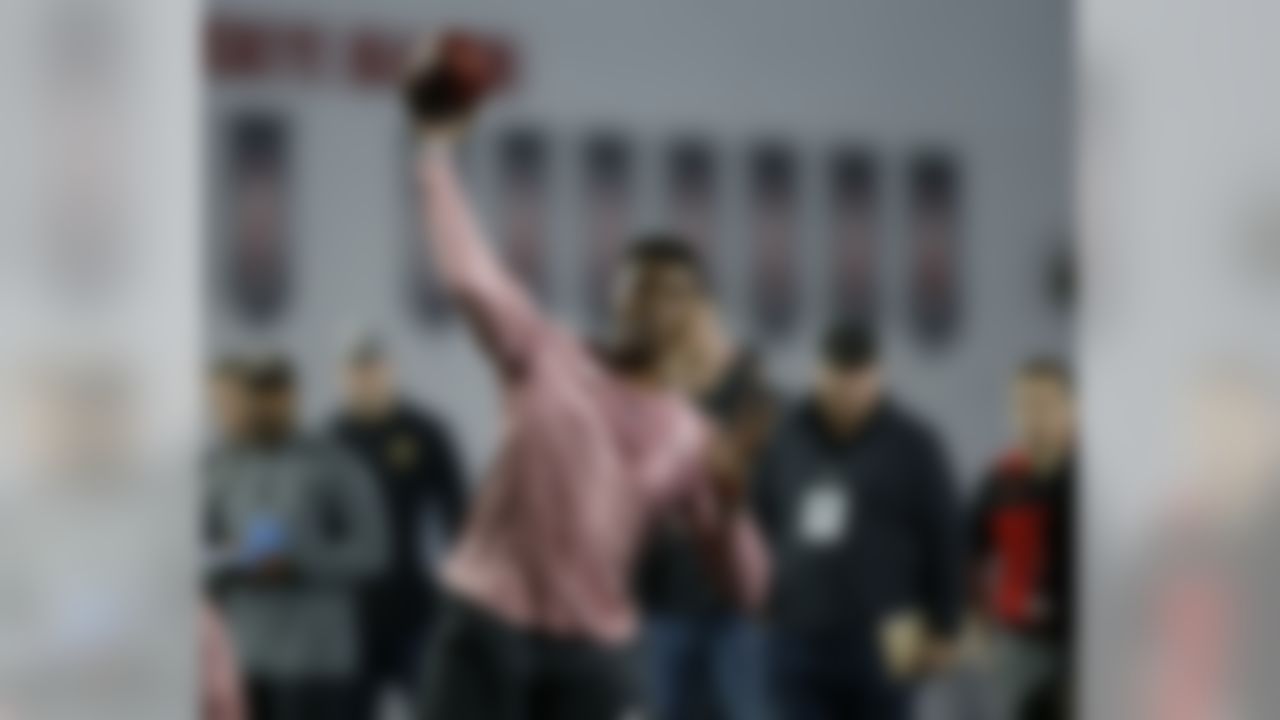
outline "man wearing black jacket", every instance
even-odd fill
[[[764,678],[764,650],[760,630],[708,574],[693,537],[674,517],[662,520],[640,559],[637,588],[646,614],[644,654],[650,713],[655,720],[761,720],[769,717]],[[721,318],[699,253],[681,237],[660,234],[647,237],[632,245],[629,258],[634,265],[645,267],[663,285],[650,301],[662,303],[683,319],[680,337],[662,349],[667,372],[690,397],[696,400],[708,419],[723,432],[737,438],[744,466],[753,463],[768,435],[774,395],[754,353],[737,345]]]
[[[867,329],[853,325],[839,325],[827,333],[815,391],[782,422],[763,464],[756,487],[761,517],[774,549],[775,581],[770,606],[772,680],[781,716],[791,720],[863,717],[890,720],[911,716],[911,680],[943,663],[959,621],[962,591],[963,538],[952,479],[941,444],[927,426],[884,395],[874,339]]]
[[[366,340],[356,345],[349,357],[346,370],[346,405],[332,424],[335,436],[366,464],[384,508],[391,559],[385,572],[368,584],[363,600],[364,679],[361,696],[361,717],[375,718],[382,691],[396,687],[410,697],[418,680],[436,598],[423,550],[433,541],[444,542],[452,537],[464,510],[465,484],[452,440],[444,423],[397,396],[392,367],[378,341]]]

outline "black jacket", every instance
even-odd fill
[[[421,551],[428,527],[431,536],[442,541],[450,540],[461,522],[465,500],[465,484],[455,448],[446,426],[439,420],[403,402],[384,418],[369,422],[343,413],[333,421],[333,435],[362,460],[370,471],[385,510],[391,550],[391,562],[377,584],[393,586],[398,593],[425,589],[426,582]]]
[[[1071,457],[1054,470],[1037,474],[1019,454],[1010,453],[994,465],[981,483],[971,521],[974,575],[978,582],[978,600],[990,619],[1010,630],[1023,632],[1066,648],[1074,633],[1075,602],[1076,464]]]
[[[781,424],[761,466],[755,486],[757,512],[773,547],[774,584],[769,605],[770,620],[777,626],[803,631],[868,628],[894,611],[921,611],[933,632],[950,636],[958,626],[962,603],[964,551],[960,512],[952,476],[942,445],[929,427],[891,401],[884,401],[854,438],[836,438],[828,431],[811,399],[793,410]]]

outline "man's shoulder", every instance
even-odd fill
[[[711,432],[711,423],[692,400],[674,392],[663,392],[658,400],[661,409],[660,418],[660,426],[672,435],[677,437],[693,435],[705,436]]]
[[[1017,495],[1021,489],[1029,487],[1027,483],[1033,473],[1028,456],[1016,449],[1008,449],[995,455],[982,469],[975,487],[977,505],[984,506],[999,502],[1011,492]]]
[[[995,457],[988,467],[988,477],[994,480],[1004,479],[1019,480],[1029,478],[1033,473],[1031,458],[1024,452],[1018,449],[1008,449]]]
[[[321,432],[327,433],[333,435],[341,435],[351,432],[356,428],[358,424],[350,410],[344,408],[334,411],[321,426]]]
[[[700,453],[708,446],[713,436],[713,425],[703,414],[694,402],[676,392],[660,391],[652,399],[654,406],[648,415],[645,433],[648,437],[645,445],[661,453],[671,453],[677,456],[685,456],[691,453]]]
[[[323,466],[341,463],[353,457],[351,452],[337,439],[323,432],[312,432],[298,436],[292,442],[289,449],[290,454],[303,461]]]
[[[243,456],[243,451],[228,443],[219,443],[204,450],[200,458],[200,466],[201,476],[205,484],[215,484],[223,481],[226,476],[236,465],[238,459]]]
[[[237,450],[230,443],[224,442],[219,442],[205,448],[201,454],[200,459],[201,463],[206,467],[223,464],[229,461],[237,454]]]
[[[398,404],[397,411],[400,423],[413,429],[414,431],[435,436],[447,434],[449,425],[443,414],[430,405],[403,398]]]
[[[895,399],[886,401],[882,414],[885,425],[897,437],[915,447],[939,447],[941,442],[940,433],[933,424],[917,411]]]
[[[772,429],[772,436],[776,438],[798,434],[807,434],[813,432],[815,425],[814,419],[815,413],[812,398],[805,397],[796,399],[779,399],[775,407],[775,422]]]

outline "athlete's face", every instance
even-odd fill
[[[287,387],[275,387],[268,389],[261,389],[254,392],[252,402],[253,434],[259,442],[273,442],[281,440],[289,436],[293,430],[295,415],[295,399],[292,389]]]
[[[680,343],[691,330],[703,301],[702,287],[694,272],[679,263],[630,263],[622,272],[616,291],[618,334],[628,343],[643,349],[659,351]]]
[[[819,407],[827,421],[833,428],[843,432],[851,432],[857,429],[873,411],[881,399],[883,390],[882,372],[876,363],[872,362],[855,367],[842,367],[832,363],[823,363],[818,372],[816,392]]]
[[[1059,379],[1047,376],[1025,375],[1015,380],[1012,396],[1012,411],[1014,428],[1019,441],[1025,450],[1036,458],[1056,459],[1069,450],[1074,439],[1075,425],[1074,405],[1069,388]]]
[[[376,415],[383,412],[391,406],[394,400],[394,377],[392,369],[385,361],[378,359],[356,361],[347,368],[346,389],[349,406],[356,412],[363,415]]]

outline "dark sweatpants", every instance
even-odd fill
[[[840,720],[862,718],[878,720],[908,720],[911,716],[911,693],[909,688],[888,678],[872,633],[841,628],[818,632],[775,631],[770,637],[770,671],[775,706],[779,717],[785,720]]]
[[[379,720],[377,709],[384,691],[392,689],[407,699],[417,697],[423,673],[432,603],[430,592],[418,582],[387,582],[371,588],[362,599],[361,620],[363,650],[362,673],[358,688],[356,711],[351,720]]]
[[[352,683],[319,680],[307,681],[285,681],[250,678],[247,683],[249,717],[253,720],[352,720],[354,711],[354,688]]]
[[[433,641],[428,670],[418,715],[424,720],[625,720],[639,709],[634,677],[634,660],[629,650],[602,646],[589,641],[555,637],[518,629],[463,601],[448,601]]]

